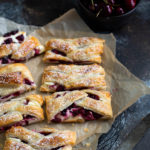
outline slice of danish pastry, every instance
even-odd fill
[[[2,132],[11,127],[12,126],[24,126],[33,123],[38,122],[44,120],[44,116],[42,107],[41,107],[43,103],[43,99],[42,96],[38,95],[28,95],[28,96],[20,98],[10,100],[10,101],[4,103],[0,103],[0,132]]]
[[[12,98],[20,95],[20,94],[25,92],[36,88],[36,86],[33,80],[33,78],[28,68],[23,64],[17,63],[15,64],[11,64],[4,66],[0,68],[0,102],[4,102]]]
[[[106,91],[99,91],[87,89],[88,90],[80,90],[82,91],[77,90],[73,91],[57,92],[49,96],[45,96],[46,104],[46,112],[49,124],[51,122],[61,123],[62,122],[82,122],[100,119],[108,119],[112,118],[112,116],[111,97],[110,93]]]
[[[101,63],[101,56],[103,52],[104,42],[106,42],[102,39],[91,37],[80,37],[82,38],[68,39],[53,39],[49,40],[46,44],[46,50],[47,50],[43,59],[44,62],[57,63],[61,62],[74,63],[74,62],[79,63]]]
[[[100,65],[94,64],[90,65],[65,65],[49,66],[45,68],[42,78],[42,84],[40,90],[44,92],[51,92],[68,90],[81,89],[85,89],[90,88],[98,90],[105,89],[106,89],[105,72],[103,68]]]
[[[5,64],[7,64],[19,62],[27,60],[30,58],[40,54],[44,52],[44,48],[40,43],[36,37],[30,36],[26,37],[26,33],[21,31],[15,30],[17,31],[14,31],[7,33],[2,37],[0,37],[0,65]]]
[[[20,126],[16,127],[13,127],[6,132],[6,139],[4,147],[4,150],[44,150],[72,150],[72,146],[75,145],[76,139],[76,133],[72,131],[67,130],[63,130],[63,131],[52,128],[41,128],[35,131],[30,130]]]

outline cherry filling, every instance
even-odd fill
[[[5,37],[9,37],[5,40],[4,40],[3,44],[8,44],[16,42],[12,40],[14,39],[11,38],[11,36],[16,34],[20,31],[16,30],[14,31],[12,31],[7,33],[2,36]],[[24,40],[25,39],[23,34],[19,35],[15,38],[17,39],[19,43],[22,43]]]
[[[9,39],[4,40],[4,44],[9,44],[13,43],[13,42],[12,38],[7,38]]]
[[[57,91],[65,91],[66,90],[65,86],[55,83],[54,85],[49,85],[49,89],[51,89]],[[79,88],[76,88],[66,89],[70,91],[77,90],[90,89],[95,89],[92,87],[88,88],[90,87],[77,87]],[[97,99],[100,99],[98,97],[97,95]],[[95,98],[96,100],[96,96],[95,94]]]
[[[99,100],[99,96],[95,95],[96,94],[86,93],[89,95],[87,96],[93,99],[98,100]]]
[[[33,122],[37,119],[35,117],[30,115],[26,115],[26,117],[24,114],[23,118],[24,119],[12,125],[15,126],[22,126],[29,125],[31,123],[29,122]]]
[[[36,56],[40,54],[40,50],[39,50],[35,48],[34,51],[35,51],[35,55],[33,56]]]
[[[36,118],[35,117],[30,115],[25,115],[27,116],[23,116],[23,120],[19,121],[20,122],[15,123],[12,125],[7,126],[3,127],[0,127],[0,131],[3,132],[9,129],[13,126],[24,126],[30,124],[30,122],[32,122],[36,121]]]
[[[5,33],[3,36],[4,37],[8,37],[9,36],[14,35],[20,31],[17,30],[13,30],[13,31]]]
[[[30,100],[26,100],[24,103],[24,105],[28,105],[29,101]]]
[[[57,98],[61,96],[60,94],[57,94],[55,98]],[[61,95],[63,96],[67,95],[66,94],[66,92]]]
[[[52,85],[50,85],[49,88],[54,90],[57,91],[64,91],[65,89],[66,88],[62,85],[56,84]]]
[[[11,55],[7,55],[9,56],[6,56],[0,59],[1,64],[5,64],[12,63],[15,61],[11,59]]]
[[[65,54],[64,52],[54,49],[50,51],[52,51],[52,52],[59,55],[66,56],[66,52]]]
[[[25,83],[23,84],[31,85],[35,83],[29,80],[30,79],[25,78],[23,82]]]
[[[87,110],[81,107],[76,105],[76,104],[73,103],[73,104],[66,109],[62,111],[56,115],[55,116],[51,121],[54,122],[58,123],[68,119],[71,117],[81,116],[83,118],[87,121],[94,120],[101,118],[102,116],[96,113],[89,110]]]
[[[16,92],[15,92],[6,96],[0,97],[0,101],[3,102],[4,102],[14,97],[16,97],[20,95],[22,93],[18,91]]]
[[[21,60],[16,60],[11,58],[11,55],[7,55],[9,56],[6,56],[0,59],[1,64],[3,64],[16,63],[23,61]]]
[[[22,43],[24,41],[24,37],[22,33],[21,35],[17,36],[16,39],[20,42],[18,43]]]

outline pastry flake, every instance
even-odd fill
[[[82,91],[77,90],[73,91],[57,92],[49,96],[45,96],[46,106],[46,111],[48,122],[48,123],[53,122],[59,123],[62,122],[82,122],[100,119],[108,119],[112,118],[112,116],[111,97],[110,93],[106,91],[99,91],[87,89],[88,90],[80,90]]]
[[[36,86],[33,80],[33,78],[30,72],[26,66],[26,65],[18,63],[14,64],[11,64],[4,66],[0,68],[0,102],[4,102],[12,98],[20,95],[20,94],[25,92],[36,88]]]
[[[6,132],[6,139],[4,147],[4,150],[17,150],[23,148],[26,150],[72,150],[72,146],[75,145],[76,139],[76,133],[72,131],[67,130],[63,130],[63,131],[52,128],[42,128],[38,129],[35,131],[30,130],[20,126],[16,127],[13,127]]]
[[[101,56],[103,52],[104,42],[106,42],[102,39],[91,37],[80,37],[82,38],[68,39],[53,39],[49,40],[46,44],[46,51],[45,55],[43,59],[44,62],[57,63],[61,62],[74,63],[74,62],[81,63],[101,63]]]
[[[26,37],[26,33],[21,31],[15,30],[17,31],[14,31],[7,33],[1,37],[0,38],[0,65],[5,64],[15,63],[27,60],[30,58],[40,54],[44,52],[45,50],[44,48],[38,40],[38,39],[32,36],[30,36]]]
[[[25,97],[21,98],[13,99],[9,101],[4,103],[0,103],[0,131],[2,132],[11,127],[12,126],[19,126],[19,125],[23,126],[37,122],[42,121],[44,118],[43,110],[41,106],[42,106],[43,102],[43,100],[42,96],[34,94],[35,95],[29,95]]]
[[[81,89],[85,89],[90,88],[98,90],[105,89],[106,89],[105,73],[104,69],[100,66],[96,64],[92,64],[94,65],[65,65],[49,66],[45,68],[42,78],[42,84],[40,88],[40,91],[47,92],[51,92],[68,90]]]

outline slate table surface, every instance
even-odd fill
[[[146,85],[150,87],[150,0],[142,0],[132,16],[129,20],[128,24],[119,29],[113,32],[117,40],[116,56],[122,64],[124,64],[132,73],[145,82]],[[150,113],[150,95],[146,95],[138,99],[137,102],[129,108],[117,118],[112,126],[111,130],[106,134],[102,135],[99,139],[98,150],[128,150],[132,149],[137,150],[146,150],[150,149],[150,141],[149,143],[150,135],[150,129],[149,131],[150,123],[150,118],[148,114]],[[0,0],[0,17],[5,17],[14,21],[18,23],[24,24],[41,26],[46,24],[56,18],[60,16],[68,10],[76,6],[77,0]],[[98,32],[93,27],[92,29],[96,32]]]

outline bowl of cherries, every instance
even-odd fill
[[[81,15],[91,27],[93,25],[100,29],[109,29],[107,30],[117,29],[119,28],[128,22],[129,17],[132,15],[140,0],[79,0],[79,10]]]

